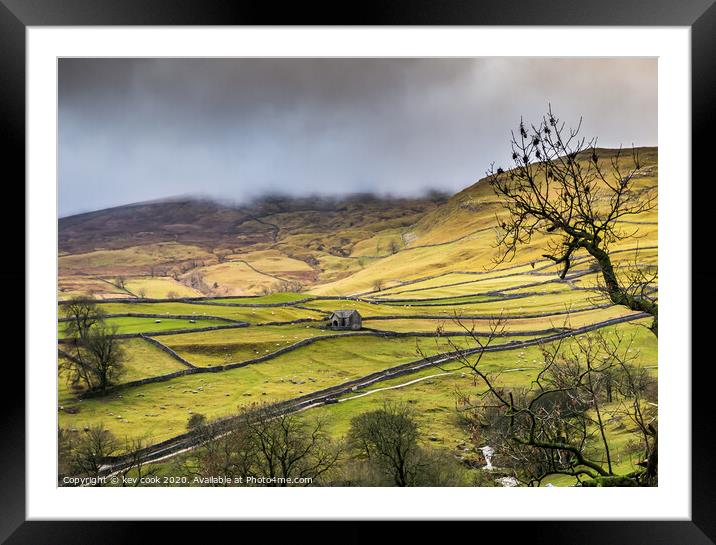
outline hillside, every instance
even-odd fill
[[[377,263],[373,263],[349,277],[316,287],[312,292],[318,294],[331,295],[365,293],[373,290],[377,281],[385,287],[432,275],[453,272],[483,272],[495,268],[502,268],[517,264],[527,264],[540,259],[546,243],[545,238],[535,238],[530,245],[522,247],[516,260],[510,263],[495,263],[495,228],[500,217],[504,211],[486,180],[482,179],[452,197],[446,203],[425,214],[413,225],[400,232],[405,245],[397,255],[389,256]],[[638,217],[631,217],[628,221],[635,224],[634,231],[640,247],[651,247],[657,244],[657,209]],[[656,148],[639,148],[641,167],[636,183],[643,186],[656,187],[658,175],[658,152]],[[614,250],[625,249],[635,246],[634,236],[631,240],[615,245]],[[599,149],[598,153],[605,161],[614,156],[615,150]]]
[[[464,404],[478,402],[477,380],[461,358],[481,353],[481,365],[500,387],[526,392],[544,372],[545,350],[559,347],[572,356],[600,337],[607,345],[592,344],[589,353],[604,365],[603,346],[621,345],[625,360],[636,366],[645,385],[654,385],[658,375],[657,339],[649,329],[651,316],[614,303],[596,288],[601,277],[588,254],[575,254],[568,276],[560,279],[556,265],[543,257],[546,239],[536,237],[509,262],[495,263],[495,229],[503,209],[484,179],[449,198],[384,199],[363,195],[340,200],[269,198],[244,207],[188,199],[138,204],[61,219],[60,299],[82,294],[96,295],[104,324],[112,328],[124,355],[123,375],[101,396],[88,384],[71,380],[73,342],[66,321],[73,305],[60,305],[58,419],[62,435],[77,440],[86,429],[101,427],[118,438],[147,443],[141,457],[169,476],[197,446],[187,426],[197,415],[217,424],[215,440],[220,438],[221,426],[242,410],[265,403],[308,422],[318,417],[331,439],[343,445],[355,416],[393,403],[411,407],[420,432],[419,444],[454,464],[457,482],[468,487],[507,475],[499,470],[491,476],[482,471],[483,458],[473,447],[484,444],[463,419]],[[610,398],[604,403],[605,429],[617,473],[633,472],[643,458],[641,434],[624,411],[625,404]],[[655,264],[657,260],[657,210],[623,221],[628,236],[609,247],[613,260]],[[636,185],[657,187],[657,149],[643,149]],[[327,326],[326,317],[337,310],[356,310],[362,318],[358,329]],[[646,414],[655,418],[659,390],[650,387],[644,398]],[[585,428],[583,444],[593,453],[601,448],[593,430]],[[540,484],[573,485],[576,479],[558,472]],[[496,452],[498,463],[509,463],[503,452]]]
[[[134,204],[63,218],[59,221],[60,297],[89,292],[101,298],[136,296],[140,290],[152,297],[202,295],[247,295],[278,289],[288,284],[294,289],[340,278],[397,249],[400,239],[399,233],[445,202],[445,197],[439,195],[418,199],[379,198],[371,195],[353,195],[343,199],[267,197],[242,206],[188,198]]]
[[[437,274],[485,271],[495,267],[494,228],[503,211],[488,184],[483,179],[449,198],[437,195],[414,199],[381,198],[371,195],[354,195],[343,199],[267,197],[243,206],[188,198],[140,203],[63,218],[59,221],[60,277],[60,298],[89,292],[100,298],[254,295],[280,291],[306,291],[318,295],[354,295]],[[658,173],[656,148],[641,148],[641,167],[638,183],[655,187]],[[656,246],[656,210],[637,218],[629,218],[639,226],[639,247]],[[546,240],[537,240],[521,250],[518,265],[539,260]],[[607,160],[615,151],[602,149],[599,155]],[[614,249],[627,249],[632,242]]]

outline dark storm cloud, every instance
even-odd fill
[[[599,136],[601,146],[657,144],[657,63],[648,59],[491,59],[62,59],[59,65],[59,202],[61,215],[169,196],[192,194],[242,201],[268,192],[341,194],[368,191],[413,196],[431,187],[456,192],[482,177],[491,161],[507,163],[509,130],[521,119],[537,120],[550,101],[564,120],[571,121],[583,116],[585,134]]]

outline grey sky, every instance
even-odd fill
[[[414,196],[432,187],[454,193],[482,177],[492,161],[508,165],[510,131],[521,119],[538,120],[550,102],[561,119],[575,123],[582,114],[585,136],[598,136],[600,146],[657,145],[657,61],[653,59],[571,59],[486,58],[482,59],[61,59],[59,65],[59,204],[61,216],[139,201],[190,194],[242,201],[269,192],[295,194],[372,192]]]

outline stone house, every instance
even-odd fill
[[[335,310],[327,317],[327,325],[330,329],[339,330],[360,330],[362,326],[362,319],[358,311],[354,310]]]

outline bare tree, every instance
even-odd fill
[[[113,434],[100,425],[87,427],[84,432],[79,433],[73,444],[65,451],[59,451],[68,458],[60,465],[65,465],[72,476],[95,478],[99,477],[108,457],[115,455],[120,451],[120,445]],[[97,481],[96,486],[102,486],[101,481]]]
[[[253,443],[249,441],[243,429],[236,427],[227,433],[216,424],[209,423],[197,428],[201,445],[182,459],[178,460],[178,471],[183,475],[190,477],[201,477],[224,476],[232,481],[250,474],[255,460],[256,451]],[[221,481],[211,481],[211,486],[227,486],[232,483]]]
[[[295,281],[283,280],[271,286],[271,293],[281,293],[300,292],[304,289],[304,285],[299,281]]]
[[[323,424],[320,420],[310,421],[293,414],[282,414],[270,405],[255,405],[244,410],[230,430],[217,438],[217,424],[209,424],[200,429],[206,438],[203,445],[184,464],[185,472],[191,475],[211,476],[220,474],[232,477],[255,478],[255,482],[249,480],[244,483],[265,486],[287,486],[291,484],[314,484],[337,464],[341,451],[330,439],[323,429]]]
[[[75,385],[83,384],[88,390],[98,390],[103,392],[119,378],[124,371],[125,352],[117,335],[116,327],[106,325],[103,314],[92,301],[73,300],[72,302],[63,306],[63,313],[66,320],[65,333],[70,357],[64,360],[61,369],[65,372],[69,383]]]
[[[472,433],[476,445],[490,444],[494,449],[501,469],[512,469],[516,478],[529,485],[539,485],[547,476],[560,475],[572,476],[584,485],[613,486],[629,486],[652,485],[657,481],[656,452],[656,415],[646,400],[653,381],[645,370],[635,365],[637,353],[632,351],[632,343],[617,331],[608,336],[598,332],[541,345],[543,366],[529,388],[506,388],[498,385],[499,378],[486,372],[480,364],[486,342],[474,337],[480,349],[475,356],[455,346],[462,367],[470,369],[480,384],[486,388],[475,397],[465,394],[459,399],[462,415]],[[646,455],[645,466],[625,473],[617,473],[609,426],[625,418],[640,425],[642,453]]]
[[[658,303],[658,268],[656,264],[640,262],[642,254],[637,246],[632,260],[624,261],[614,264],[614,271],[620,281],[621,288],[628,297],[652,304],[656,310]],[[604,283],[603,278],[598,278],[596,290],[610,297],[609,286]],[[659,332],[655,314],[654,320],[650,328],[655,335]]]
[[[143,439],[126,440],[123,444],[117,440],[114,435],[101,425],[87,427],[81,432],[59,428],[58,433],[59,444],[58,455],[59,474],[76,477],[95,478],[106,476],[110,461],[115,461],[117,457],[121,457],[125,463],[123,468],[118,472],[122,477],[121,486],[139,486],[143,484],[142,479],[157,474],[159,468],[144,461],[143,451],[148,443]],[[107,481],[95,480],[93,486],[103,486]]]
[[[400,245],[399,244],[395,239],[391,239],[388,245],[388,250],[391,255],[393,255],[397,253],[400,249]]]
[[[644,470],[644,474],[639,478],[643,484],[653,486],[658,484],[658,415],[657,411],[658,387],[656,379],[649,374],[647,370],[641,367],[629,364],[626,358],[622,357],[617,353],[614,358],[617,379],[614,386],[618,393],[618,405],[614,413],[623,416],[635,425],[640,435],[637,445],[641,450],[643,459],[639,464]],[[616,351],[607,345],[606,350],[614,355]],[[629,347],[633,344],[628,342]],[[619,336],[618,331],[615,335]]]
[[[425,464],[423,454],[418,445],[419,431],[412,412],[408,406],[386,403],[382,409],[361,414],[353,418],[348,436],[348,444],[363,457],[366,461],[392,480],[394,485],[399,487],[412,486],[418,483]]]
[[[254,472],[260,476],[279,477],[279,485],[286,485],[281,481],[289,478],[304,478],[317,479],[333,467],[340,455],[339,451],[332,445],[321,421],[317,420],[310,423],[293,414],[281,414],[274,416],[270,407],[259,406],[246,413],[243,418],[243,424],[247,432],[247,436],[258,452]]]
[[[103,320],[103,313],[96,303],[93,298],[73,298],[61,306],[61,314],[64,319],[65,329],[65,333],[67,337],[80,337],[87,333],[91,327]]]
[[[75,441],[75,436],[77,431],[59,427],[58,430],[58,475],[66,475],[70,473],[71,469],[71,457],[70,455],[74,447]]]
[[[188,276],[187,281],[189,286],[204,293],[211,291],[204,281],[203,275],[199,271],[194,271]]]
[[[596,137],[588,140],[580,135],[581,120],[575,129],[568,129],[550,109],[538,125],[527,125],[521,120],[517,133],[512,133],[511,143],[514,168],[506,171],[493,165],[487,173],[489,182],[508,213],[507,218],[499,218],[498,244],[502,251],[498,261],[511,260],[519,246],[530,242],[536,233],[551,236],[545,257],[562,266],[560,276],[564,279],[572,265],[576,252],[583,249],[598,262],[604,284],[604,290],[613,303],[654,316],[652,331],[658,334],[658,303],[647,294],[649,276],[627,279],[620,278],[610,256],[610,245],[617,241],[636,236],[639,228],[628,231],[623,228],[623,220],[654,209],[657,201],[656,189],[636,184],[641,166],[636,148],[626,155],[621,148],[606,160],[599,157]]]
[[[123,450],[125,453],[123,457],[127,465],[118,473],[122,475],[121,484],[124,487],[131,486],[135,487],[144,486],[146,478],[159,474],[159,467],[150,463],[145,461],[144,454],[144,450],[147,446],[147,440],[139,439],[127,440]]]

